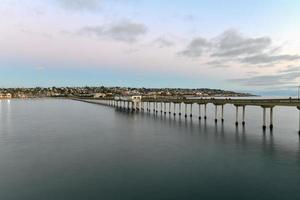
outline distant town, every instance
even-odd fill
[[[253,96],[252,94],[246,93],[241,93],[216,89],[201,88],[195,89],[173,88],[141,88],[119,87],[107,87],[102,86],[98,87],[49,87],[45,88],[41,87],[29,88],[0,88],[0,98],[31,98],[54,97],[82,97],[99,98],[104,97],[127,96],[137,95],[146,96],[162,96],[183,98],[186,97],[236,97]]]

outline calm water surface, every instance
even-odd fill
[[[196,118],[187,120],[170,117],[157,116],[146,114],[133,114],[117,111],[113,108],[68,100],[61,100],[41,99],[39,100],[6,100],[0,101],[0,200],[77,200],[88,199],[119,200],[195,199],[300,199],[300,148],[298,132],[298,111],[294,108],[275,107],[274,130],[272,134],[267,130],[264,134],[261,129],[262,121],[262,109],[257,107],[247,107],[246,120],[246,127],[234,128],[235,114],[234,106],[225,106],[225,125],[215,125],[213,120],[214,110],[212,106],[208,106],[208,120],[200,122]]]

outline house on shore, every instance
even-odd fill
[[[11,93],[0,93],[0,99],[11,99],[12,97]]]

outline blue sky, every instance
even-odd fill
[[[114,86],[151,87],[206,87],[245,91],[294,90],[300,82],[300,26],[298,22],[300,18],[300,2],[295,0],[278,1],[264,0],[246,0],[242,1],[234,0],[221,1],[213,0],[169,0],[163,1],[155,0],[149,1],[141,0],[7,0],[2,0],[0,7],[0,87],[61,86],[101,85]]]

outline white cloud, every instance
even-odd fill
[[[147,30],[147,28],[144,24],[140,23],[136,23],[127,21],[123,21],[116,24],[109,25],[103,26],[86,26],[80,29],[78,33],[85,34],[90,34],[101,38],[104,37],[108,37],[118,41],[128,42],[129,43],[136,42],[138,38],[142,35],[146,34]]]
[[[104,0],[55,0],[56,2],[60,4],[63,8],[73,10],[96,10],[100,8],[103,1]]]

